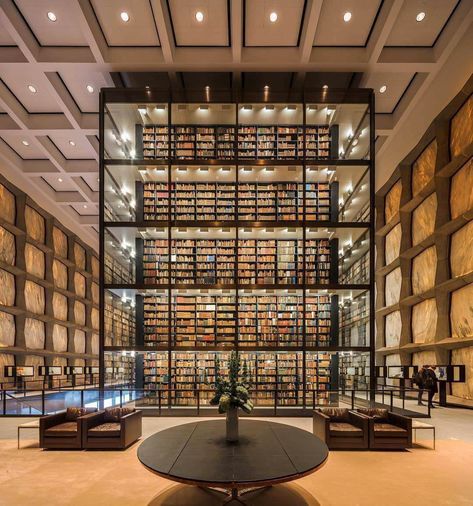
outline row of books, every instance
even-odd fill
[[[304,157],[304,127],[296,125],[277,126],[273,125],[240,125],[236,128],[228,125],[207,126],[189,125],[173,125],[170,130],[167,126],[157,125],[145,125],[143,129],[142,146],[144,159],[164,159],[171,158],[183,160],[188,159],[213,159],[228,160],[236,158],[236,149],[240,159],[256,159],[260,158],[286,160],[291,160]],[[325,159],[330,157],[331,145],[332,140],[329,125],[324,125],[305,126],[305,142],[306,158],[315,159]]]
[[[325,239],[307,239],[304,249],[302,240],[263,239],[259,240],[251,239],[172,239],[170,244],[166,239],[147,240],[143,244],[143,275],[145,284],[168,284],[171,275],[171,283],[194,284],[217,284],[228,285],[235,284],[237,277],[240,284],[299,284],[303,283],[304,259],[305,263],[306,284],[328,284],[330,280],[330,241]],[[235,261],[238,257],[238,267]]]
[[[304,365],[302,352],[261,352],[257,353],[240,352],[240,358],[248,367],[251,396],[258,406],[272,406],[276,401],[279,406],[301,405],[305,396],[307,401],[312,398],[312,390],[318,390],[318,404],[326,404],[331,381],[331,356],[327,353],[307,353]],[[144,363],[144,379],[145,389],[149,391],[170,387],[173,392],[171,401],[175,405],[196,405],[198,392],[200,403],[204,404],[210,399],[215,382],[215,368],[217,356],[220,372],[224,375],[228,375],[227,366],[229,353],[213,352],[172,352],[170,362],[168,352],[155,352],[145,354]],[[304,385],[304,368],[306,380]]]
[[[172,183],[170,189],[168,183],[154,182],[146,182],[143,188],[143,220],[167,221],[172,220],[206,220],[210,221],[255,220],[270,220],[274,221],[302,220],[304,216],[304,185],[300,183],[279,182],[263,183],[230,183],[210,182],[200,183],[196,182]],[[330,187],[328,183],[307,183],[305,187],[306,209],[306,220],[330,221]]]

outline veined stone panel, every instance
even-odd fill
[[[94,278],[99,279],[100,273],[100,264],[98,258],[94,256],[92,256],[91,261],[92,270],[92,274]]]
[[[16,210],[16,200],[14,194],[9,191],[6,187],[0,184],[0,217],[9,223],[15,224]]]
[[[460,216],[473,208],[473,159],[471,159],[451,178],[450,197],[450,208],[451,218],[454,219]]]
[[[91,288],[91,292],[92,302],[95,304],[99,304],[100,295],[99,292],[99,286],[97,283],[93,282],[92,281]]]
[[[45,275],[45,255],[43,251],[29,243],[25,243],[25,260],[26,268],[27,272],[36,276],[40,278],[44,279]]]
[[[84,331],[77,329],[76,328],[74,335],[74,347],[75,353],[85,353],[86,346],[86,335]]]
[[[53,299],[52,303],[53,307],[54,318],[63,321],[67,321],[68,313],[68,302],[67,297],[57,292],[53,292]]]
[[[473,336],[473,284],[469,284],[451,293],[450,318],[452,337],[469,337]]]
[[[392,271],[387,274],[385,280],[385,305],[388,306],[395,304],[399,302],[401,287],[402,278],[401,269],[398,267]]]
[[[452,277],[455,277],[463,275],[473,271],[473,221],[471,221],[465,225],[451,236],[450,261],[451,273]]]
[[[413,353],[412,358],[412,365],[422,366],[423,365],[435,365],[437,362],[435,351],[429,350],[425,350],[427,351],[422,351]]]
[[[412,193],[414,197],[427,185],[434,176],[437,152],[437,142],[435,138],[421,154],[414,163],[412,169]]]
[[[55,388],[59,387],[67,378],[67,376],[63,374],[60,375],[52,377],[52,387]],[[64,372],[64,367],[67,366],[67,359],[63,357],[59,357],[57,356],[53,358],[53,362],[52,365],[55,366],[59,366],[61,367],[63,372]]]
[[[4,228],[0,226],[0,261],[1,261],[9,265],[15,265],[16,249],[15,236]]]
[[[412,213],[412,245],[414,246],[418,244],[428,237],[433,234],[435,227],[437,207],[437,196],[434,192],[422,202]]]
[[[25,206],[25,215],[26,231],[29,236],[39,242],[44,243],[45,241],[45,220],[43,216],[30,206]]]
[[[85,270],[86,266],[86,257],[85,250],[80,244],[76,243],[74,245],[74,257],[76,266],[83,270]]]
[[[55,259],[53,262],[53,279],[55,286],[62,289],[67,290],[68,277],[68,273],[67,266],[61,262]]]
[[[412,260],[412,290],[413,294],[420,294],[434,287],[435,282],[437,259],[436,247],[434,246],[428,248],[418,255]]]
[[[91,313],[91,318],[92,328],[96,330],[98,330],[100,326],[99,312],[98,309],[94,308],[92,308]]]
[[[396,353],[392,354],[390,354],[385,356],[385,364],[387,367],[390,366],[396,366],[401,365],[400,354]],[[392,386],[399,386],[399,380],[388,378],[386,380],[386,384]]]
[[[45,313],[45,292],[43,287],[29,280],[26,280],[24,290],[26,310],[41,315]]]
[[[66,352],[68,347],[68,331],[67,327],[61,326],[63,325],[54,324],[53,329],[53,343],[54,351],[59,352]]]
[[[388,265],[392,262],[399,257],[400,251],[402,232],[401,224],[399,223],[386,235],[385,242],[385,264]]]
[[[411,321],[412,341],[414,343],[429,343],[434,341],[438,315],[436,301],[434,297],[423,301],[417,304],[412,307],[412,316]]]
[[[452,159],[460,154],[469,146],[473,143],[473,94],[465,103],[451,120],[450,139],[450,148]]]
[[[85,298],[86,292],[86,278],[78,272],[74,272],[74,278],[75,294],[79,296]]]
[[[466,374],[465,383],[452,383],[452,395],[465,399],[473,400],[473,346],[462,348],[452,350],[451,361],[451,365],[465,365],[465,372]]]
[[[15,346],[16,328],[15,323],[15,319],[14,315],[4,312],[0,311],[0,348],[5,347],[10,347]]]
[[[385,222],[388,223],[396,214],[400,208],[401,195],[402,189],[402,184],[401,180],[398,180],[389,191],[386,195],[385,200]]]
[[[45,365],[44,361],[44,357],[35,355],[29,355],[25,357],[25,366],[34,366],[34,377],[27,379],[29,388],[41,388],[43,385],[43,377],[39,377],[39,367],[43,366]]]
[[[91,350],[92,354],[97,355],[99,354],[99,334],[97,334],[93,333],[91,339]]]
[[[13,354],[5,353],[0,353],[0,382],[13,382],[13,380],[14,379],[5,377],[5,366],[14,366],[15,364],[15,358]]]
[[[0,304],[6,306],[13,306],[15,303],[16,290],[15,283],[15,276],[9,272],[8,272],[0,268]]]
[[[24,330],[26,347],[30,349],[44,349],[45,341],[45,325],[42,321],[30,318],[25,318],[25,325]]]
[[[401,328],[402,328],[400,311],[395,311],[385,316],[385,346],[388,347],[398,346],[400,341]]]
[[[86,318],[85,309],[85,305],[79,301],[75,301],[74,304],[74,316],[75,322],[79,325],[85,325]]]
[[[54,251],[56,255],[67,259],[68,251],[68,243],[66,234],[61,230],[57,227],[53,227],[53,241]]]

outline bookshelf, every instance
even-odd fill
[[[336,104],[337,94],[323,105],[307,107],[303,104],[216,104],[166,104],[160,107],[146,106],[148,116],[139,123],[120,160],[113,157],[114,150],[106,146],[109,159],[101,152],[101,171],[105,167],[116,188],[131,188],[126,200],[137,204],[134,213],[117,212],[114,200],[101,209],[105,229],[110,228],[117,240],[113,251],[106,240],[103,288],[130,297],[136,301],[135,340],[117,339],[105,345],[118,353],[120,347],[135,351],[135,378],[148,393],[143,402],[154,407],[158,400],[167,408],[195,414],[190,408],[208,406],[215,379],[215,362],[218,357],[223,368],[231,350],[238,349],[241,359],[247,361],[253,381],[251,394],[258,408],[302,411],[315,405],[331,405],[340,379],[340,352],[353,348],[370,351],[370,299],[358,304],[359,291],[369,295],[372,257],[369,231],[363,238],[363,254],[359,256],[359,232],[372,218],[369,190],[372,162],[368,157],[373,133],[361,139],[361,131],[368,132],[370,116],[353,107],[353,121],[339,127],[337,118],[350,115],[335,114],[336,108],[349,109],[357,103],[344,99],[344,104]],[[349,154],[341,155],[346,147],[346,131],[349,126],[358,138],[357,151],[365,150],[359,160]],[[348,194],[359,182],[356,205],[346,212]],[[108,328],[113,327],[114,314],[108,311],[104,314]],[[120,116],[115,116],[115,128],[120,129]],[[126,157],[134,147],[136,158]],[[346,249],[346,243],[354,239],[353,247]],[[143,94],[143,104],[151,101]]]

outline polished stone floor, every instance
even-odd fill
[[[331,452],[328,462],[319,472],[287,485],[282,485],[245,497],[248,505],[324,506],[339,505],[347,506],[366,505],[400,506],[416,504],[443,505],[473,505],[473,410],[439,408],[434,410],[431,422],[437,426],[437,450],[431,450],[430,431],[419,434],[420,445],[406,452]],[[32,432],[26,430],[22,436],[22,449],[16,449],[17,425],[26,419],[9,418],[0,420],[0,505],[64,506],[68,505],[209,506],[221,504],[221,497],[197,488],[174,484],[147,471],[137,460],[136,453],[139,442],[124,452],[108,451],[43,451],[38,449]],[[171,425],[189,422],[190,418],[163,418],[144,418],[144,438]],[[311,420],[307,418],[276,418],[276,422],[292,424],[311,431]]]

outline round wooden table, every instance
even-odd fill
[[[164,478],[178,482],[218,490],[224,490],[228,495],[226,502],[235,500],[244,504],[240,498],[242,494],[256,489],[294,480],[314,472],[323,466],[327,460],[329,451],[325,443],[307,431],[288,425],[266,421],[240,419],[240,438],[237,444],[227,443],[225,437],[225,420],[202,421],[184,424],[161,431],[146,439],[138,449],[138,458],[146,468]]]

